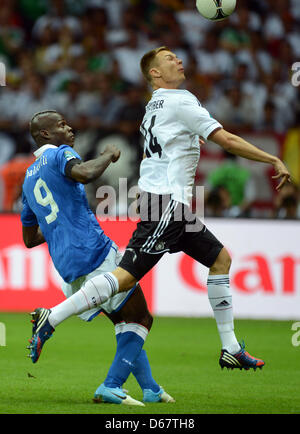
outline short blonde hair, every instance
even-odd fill
[[[142,58],[140,62],[140,67],[144,77],[151,84],[152,82],[152,78],[149,72],[152,67],[156,57],[159,52],[164,51],[170,51],[169,47],[163,46],[162,46],[155,49],[153,49],[146,53],[145,54]]]

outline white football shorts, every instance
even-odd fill
[[[107,256],[102,264],[92,272],[84,276],[80,277],[71,283],[63,282],[61,289],[66,297],[68,298],[80,289],[86,281],[100,274],[107,272],[112,271],[117,267],[120,262],[122,258],[122,254],[119,252],[118,247],[114,242]],[[133,288],[127,291],[119,293],[112,297],[104,303],[95,308],[90,309],[77,316],[86,321],[90,321],[104,310],[108,313],[112,313],[116,312],[122,308],[122,307],[127,301],[136,287],[136,284]]]

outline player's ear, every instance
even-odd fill
[[[40,133],[39,131],[41,137],[46,138],[44,139],[48,139],[50,138],[50,134],[47,130],[43,129],[41,131],[40,129]]]
[[[159,78],[161,77],[161,73],[157,68],[153,67],[149,70],[150,77],[151,76],[153,78]]]

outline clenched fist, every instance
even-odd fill
[[[114,145],[112,144],[110,144],[106,146],[104,150],[104,153],[108,153],[112,154],[111,160],[113,163],[117,161],[119,158],[121,153],[119,149]]]

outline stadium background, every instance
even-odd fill
[[[299,194],[300,174],[300,87],[292,84],[292,65],[300,59],[300,6],[298,0],[238,0],[238,8],[230,19],[213,24],[197,15],[194,1],[172,0],[2,0],[0,12],[0,61],[6,65],[6,86],[0,87],[0,209],[1,238],[0,244],[0,311],[30,310],[40,302],[47,307],[60,300],[59,281],[51,264],[45,245],[28,251],[22,244],[19,216],[21,188],[25,171],[32,160],[33,143],[28,133],[28,122],[35,112],[50,108],[60,111],[76,131],[75,148],[85,160],[95,157],[107,141],[116,144],[122,151],[122,161],[108,169],[101,181],[88,186],[87,192],[91,208],[96,211],[99,201],[96,193],[99,185],[108,184],[118,190],[118,178],[128,178],[128,189],[137,183],[139,163],[143,150],[139,127],[150,92],[139,71],[139,61],[144,52],[156,46],[167,45],[183,60],[187,78],[185,85],[228,130],[248,139],[261,148],[283,158],[292,173],[293,184],[276,193],[270,167],[225,155],[220,148],[209,142],[203,146],[195,183],[205,186],[205,210],[206,222],[229,248],[233,257],[232,281],[236,317],[287,319],[299,319],[300,283],[300,249],[298,241],[300,210]],[[179,254],[166,256],[142,283],[152,312],[158,315],[205,316],[211,315],[205,291],[205,271]],[[134,227],[133,222],[104,222],[102,226],[123,249]],[[124,215],[125,205],[121,200],[114,211],[120,215]]]

